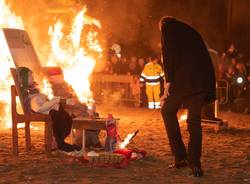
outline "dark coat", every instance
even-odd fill
[[[205,93],[207,102],[211,102],[215,100],[216,95],[216,87],[215,74],[212,62],[207,49],[203,40],[199,33],[192,28],[188,25],[172,18],[165,20],[162,24],[161,28],[162,34],[162,49],[164,69],[167,81],[171,83],[170,90],[170,94],[185,95],[190,95],[202,92]]]

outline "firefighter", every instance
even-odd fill
[[[148,100],[148,108],[151,109],[159,109],[160,107],[160,82],[164,75],[164,72],[160,64],[158,64],[157,59],[158,61],[157,57],[152,57],[149,63],[145,65],[143,70],[141,74],[140,80],[141,82],[145,82],[146,86],[146,93]]]

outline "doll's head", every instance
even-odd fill
[[[18,68],[17,69],[17,74],[18,80],[20,84],[22,96],[24,96],[30,85],[33,81],[34,81],[32,72],[29,68],[25,67],[20,67]]]
[[[18,67],[17,70],[17,75],[21,90],[21,93],[24,99],[29,93],[33,94],[34,93],[38,93],[39,91],[39,90],[36,85],[37,85],[34,80],[33,72],[28,68],[26,67]]]

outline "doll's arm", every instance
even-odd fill
[[[55,98],[49,101],[48,100],[40,99],[38,98],[40,97],[36,97],[31,99],[31,108],[33,111],[41,113],[46,114],[52,109],[58,109],[60,100],[59,98]]]

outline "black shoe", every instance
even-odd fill
[[[203,171],[201,167],[196,167],[198,166],[194,167],[191,167],[192,173],[195,177],[199,177],[203,176]]]
[[[175,168],[179,169],[185,167],[189,166],[188,165],[187,161],[185,160],[181,160],[179,161],[169,165],[168,168],[171,168],[169,169],[174,168]]]

